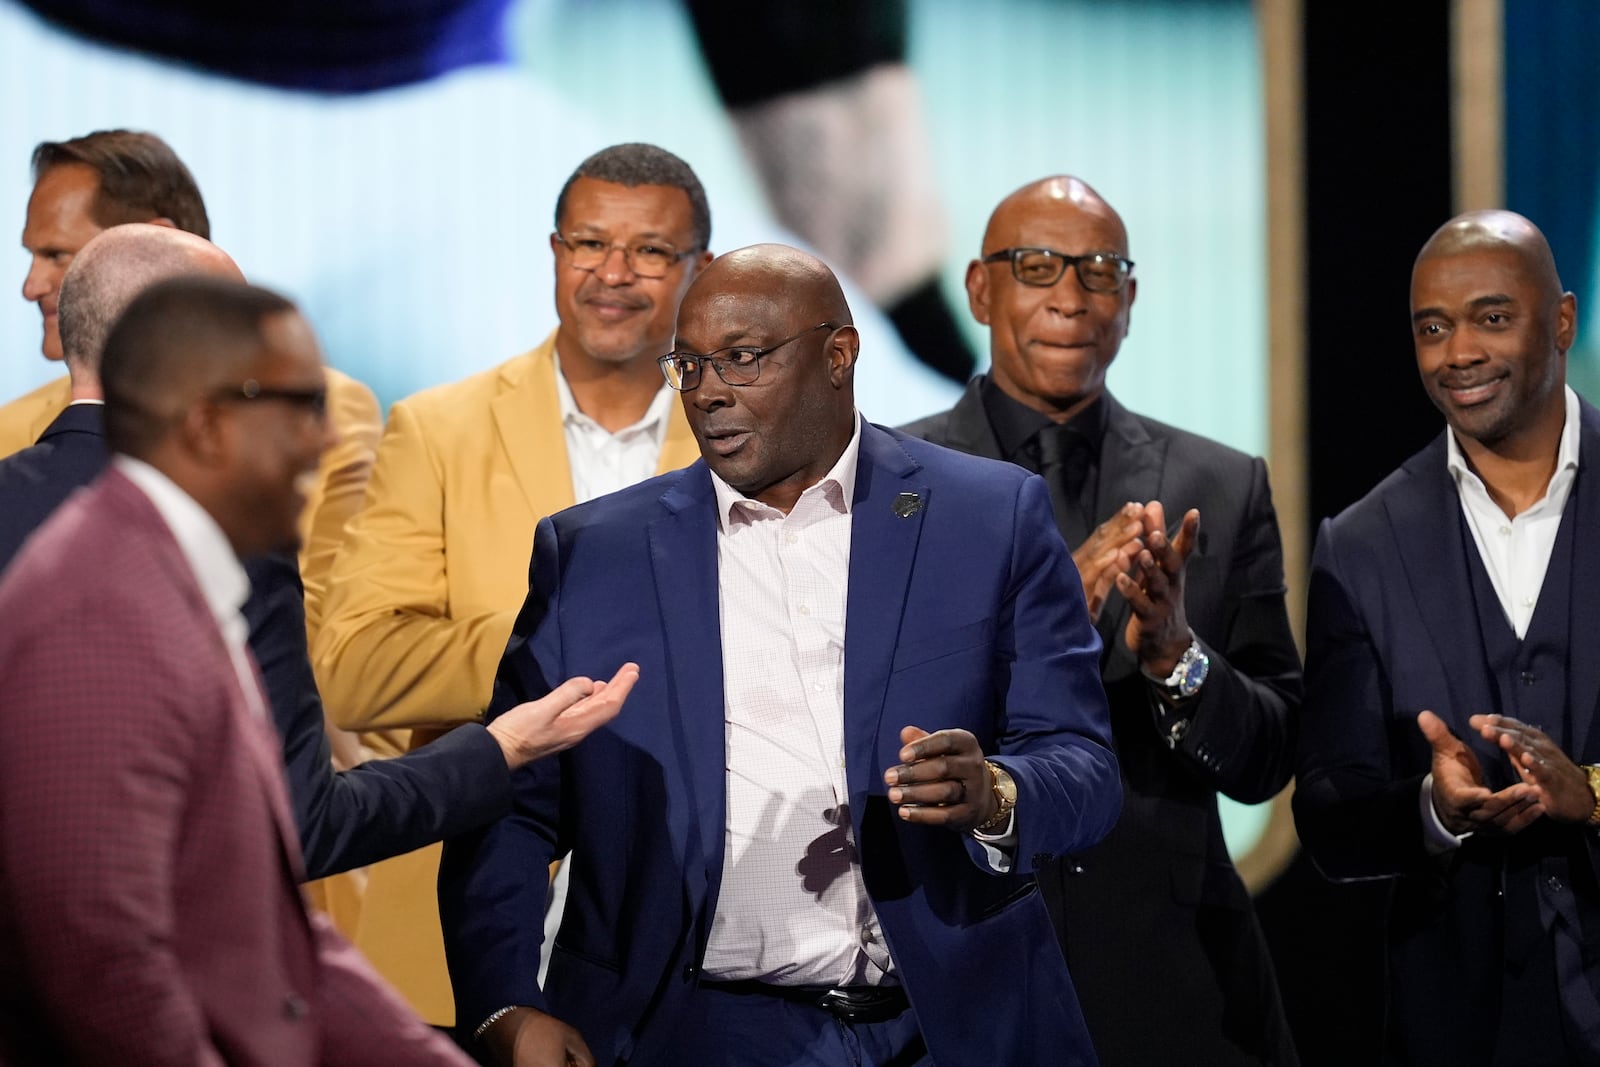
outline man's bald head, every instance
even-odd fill
[[[743,308],[759,304],[806,326],[829,321],[841,326],[854,323],[837,276],[822,260],[798,249],[779,244],[760,244],[732,251],[714,260],[691,285],[680,308],[679,323],[693,301],[737,302]]]
[[[75,393],[96,390],[101,353],[114,323],[140,292],[157,282],[180,276],[205,276],[243,282],[243,275],[228,255],[206,239],[171,227],[137,223],[111,227],[96,236],[77,253],[63,280],[58,306],[59,328],[65,360],[73,377]]]
[[[860,347],[850,310],[834,272],[814,256],[783,245],[757,245],[731,252],[713,261],[692,283],[678,311],[676,351],[682,366],[692,367],[689,389],[683,393],[684,411],[710,468],[742,494],[787,512],[802,491],[826,475],[854,433],[853,369]],[[724,374],[744,384],[730,385]]]
[[[1434,232],[1418,254],[1413,274],[1429,260],[1475,252],[1510,252],[1522,259],[1525,277],[1553,302],[1561,300],[1562,288],[1552,252],[1543,233],[1532,221],[1517,213],[1505,210],[1480,210],[1457,215]]]
[[[1128,256],[1128,241],[1125,226],[1119,214],[1086,182],[1071,175],[1058,175],[1037,180],[1021,187],[1003,199],[992,212],[984,235],[983,248],[985,253],[1013,246],[1020,230],[1029,221],[1037,218],[1081,213],[1102,218],[1112,227],[1116,238],[1114,251],[1123,256]]]

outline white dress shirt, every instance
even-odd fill
[[[264,697],[247,650],[249,626],[240,612],[250,593],[250,581],[225,534],[209,513],[167,476],[149,464],[124,454],[113,457],[114,466],[147,496],[170,529],[197,582],[219,628],[248,706],[260,717],[267,717]]]
[[[557,391],[575,498],[578,503],[628,487],[653,476],[660,461],[671,405],[678,401],[678,394],[663,383],[643,416],[635,423],[613,433],[579,410],[556,356]]]
[[[1507,621],[1520,640],[1525,636],[1539,597],[1561,521],[1579,466],[1580,403],[1573,389],[1565,387],[1565,425],[1559,442],[1556,469],[1541,500],[1515,517],[1508,517],[1492,498],[1483,482],[1467,463],[1453,431],[1447,433],[1447,468],[1457,489],[1463,515]],[[1420,801],[1424,812],[1424,828],[1429,851],[1440,852],[1457,846],[1471,834],[1457,836],[1445,828],[1431,802],[1432,774],[1424,779]]]
[[[843,738],[844,644],[853,496],[860,442],[859,419],[855,434],[832,470],[802,494],[789,514],[745,498],[713,474],[719,517],[718,551],[720,620],[724,678],[727,799],[723,878],[703,964],[708,979],[756,979],[786,985],[855,985],[884,983],[893,967],[863,881],[850,819]]]

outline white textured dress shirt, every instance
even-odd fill
[[[221,528],[204,508],[159,470],[142,461],[123,455],[113,457],[114,466],[148,497],[173,534],[200,587],[207,604],[218,625],[248,706],[259,716],[268,717],[263,693],[247,649],[249,626],[240,612],[250,593],[249,579]]]
[[[1507,517],[1463,456],[1453,431],[1447,433],[1447,468],[1456,486],[1464,516],[1507,621],[1520,640],[1526,635],[1544,580],[1564,510],[1579,468],[1579,398],[1569,386],[1565,388],[1565,425],[1559,442],[1556,469],[1541,500],[1515,517]],[[1459,846],[1470,834],[1457,836],[1445,828],[1431,802],[1432,774],[1424,779],[1420,801],[1424,812],[1424,829],[1430,851],[1438,852]]]
[[[557,358],[556,382],[575,500],[579,503],[628,487],[653,476],[660,461],[671,406],[679,396],[663,382],[646,412],[637,422],[613,433],[579,410]]]
[[[718,980],[755,979],[786,985],[881,985],[893,967],[864,884],[850,820],[844,751],[844,647],[853,496],[860,439],[859,419],[855,434],[832,470],[802,494],[789,514],[743,497],[713,474],[719,517],[718,547],[720,623],[724,676],[727,812],[721,889],[704,959],[704,974]]]

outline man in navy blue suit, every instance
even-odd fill
[[[835,277],[819,260],[784,246],[755,246],[716,259],[687,291],[663,373],[681,396],[703,458],[691,466],[542,520],[535,539],[529,595],[499,673],[494,709],[544,693],[563,674],[633,659],[643,671],[632,709],[569,751],[514,775],[514,813],[485,831],[447,842],[439,892],[458,1015],[502,1063],[763,1064],[1094,1063],[1069,975],[1032,876],[1037,864],[1097,842],[1115,821],[1122,795],[1098,667],[1099,643],[1042,481],[1012,466],[957,454],[866,423],[854,409],[853,372],[860,341]],[[570,849],[573,872],[565,919],[552,947],[547,988],[538,987],[545,865]]]
[[[1583,647],[1600,623],[1600,480],[1600,414],[1566,386],[1566,358],[1576,330],[1575,298],[1562,290],[1548,243],[1532,222],[1508,211],[1460,215],[1438,230],[1421,250],[1412,274],[1411,317],[1421,383],[1449,425],[1440,437],[1318,532],[1310,590],[1305,711],[1294,805],[1299,833],[1322,872],[1337,880],[1390,879],[1394,883],[1389,924],[1389,1029],[1383,1063],[1493,1065],[1600,1062],[1600,733],[1593,728],[1600,694],[1600,658]]]
[[[538,708],[529,707],[490,729],[474,725],[456,731],[438,744],[397,759],[374,761],[336,775],[332,769],[321,704],[307,657],[305,617],[295,556],[287,550],[245,561],[253,591],[243,610],[250,629],[250,649],[259,665],[280,736],[308,878],[315,879],[398,855],[497,818],[509,807],[509,770],[574,741],[616,712],[630,687],[631,671],[618,676],[619,687],[575,708],[592,686],[576,678]],[[73,492],[97,478],[110,461],[103,434],[99,357],[113,324],[138,293],[157,281],[178,276],[201,275],[244,281],[231,257],[202,237],[168,227],[132,223],[102,231],[77,254],[61,286],[59,318],[64,358],[71,376],[73,403],[53,422],[37,444],[0,461],[0,571],[5,569],[29,535]],[[322,395],[292,397],[261,393],[228,400],[308,404],[323,418]]]

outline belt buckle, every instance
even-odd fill
[[[817,996],[815,1003],[844,1022],[872,1024],[885,1021],[905,1010],[908,1005],[903,992],[897,987],[886,987],[849,989],[834,987]]]
[[[830,988],[818,998],[818,1005],[845,1022],[859,1022],[865,1016],[871,1013],[875,1005],[861,1003],[850,992],[836,988]]]

